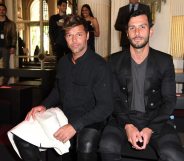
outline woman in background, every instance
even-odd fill
[[[90,7],[88,4],[84,4],[81,9],[81,15],[88,23],[89,36],[88,45],[91,49],[95,51],[95,37],[99,37],[100,35],[100,31],[98,21],[96,17],[94,17]]]

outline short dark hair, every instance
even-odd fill
[[[7,11],[7,9],[6,5],[1,3],[0,6],[4,7],[6,9]]]
[[[57,6],[59,6],[63,3],[67,3],[67,0],[58,0],[57,2]]]
[[[80,16],[79,15],[71,14],[69,15],[67,15],[64,22],[63,27],[63,28],[66,32],[66,30],[80,25],[83,25],[84,27],[85,32],[88,32],[88,25],[86,20]]]
[[[139,10],[136,10],[130,14],[127,22],[127,26],[128,28],[128,23],[132,17],[136,17],[142,15],[146,15],[148,20],[149,25],[150,29],[153,25],[152,19],[150,14],[149,16],[148,13],[146,11],[138,9]]]

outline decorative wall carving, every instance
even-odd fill
[[[140,0],[140,2],[145,4],[149,5],[152,12],[152,18],[154,22],[155,20],[155,16],[156,12],[161,12],[161,7],[163,3],[166,3],[166,0]]]

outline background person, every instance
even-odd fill
[[[28,48],[26,48],[26,45],[23,39],[19,36],[18,37],[18,52],[19,56],[28,56],[28,51],[29,53]],[[22,68],[24,66],[24,62],[25,62],[29,61],[27,59],[29,58],[24,57],[26,58],[19,58],[19,68]]]
[[[146,149],[148,144],[152,146],[157,153],[160,161],[184,161],[184,152],[178,135],[174,127],[169,119],[175,107],[176,101],[176,88],[174,67],[172,57],[167,54],[149,47],[149,38],[153,35],[152,23],[145,11],[137,10],[130,16],[128,23],[128,37],[130,41],[130,49],[113,55],[109,60],[114,74],[113,92],[114,94],[114,110],[112,118],[104,130],[100,145],[100,150],[102,153],[102,161],[121,161],[121,153],[126,142],[130,144],[130,148],[134,149],[141,152]]]
[[[0,4],[0,59],[3,59],[3,68],[8,69],[9,69],[10,64],[9,63],[10,58],[10,54],[15,54],[16,50],[17,36],[16,28],[16,24],[12,21],[6,16],[7,11],[7,7],[3,4]],[[4,77],[3,80],[3,85],[7,85],[9,80],[9,77]]]
[[[115,29],[121,32],[120,45],[122,47],[122,51],[126,49],[129,49],[129,45],[130,45],[127,35],[127,30],[126,28],[127,24],[127,20],[129,17],[130,13],[134,11],[135,10],[140,9],[145,11],[150,17],[151,19],[151,12],[149,6],[144,4],[139,3],[138,0],[129,0],[129,4],[120,8],[118,14],[115,24]]]
[[[88,45],[94,52],[95,50],[95,37],[99,37],[100,36],[100,32],[99,25],[97,18],[93,16],[92,10],[91,9],[89,5],[88,4],[84,4],[81,9],[81,16],[87,21],[88,25],[89,34]]]
[[[54,15],[51,16],[49,20],[49,33],[50,41],[52,49],[53,54],[56,55],[57,62],[63,56],[69,52],[66,41],[64,37],[64,33],[63,26],[64,20],[66,16],[67,2],[67,0],[58,0],[57,5],[59,12],[58,14]]]
[[[19,35],[18,38],[18,55],[21,56],[25,56],[26,55],[25,50],[25,46],[26,46],[24,41],[23,40]],[[22,68],[23,67],[23,63],[25,59],[26,58],[19,58],[19,68]]]

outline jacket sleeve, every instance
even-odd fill
[[[60,105],[59,89],[58,86],[57,79],[56,79],[54,88],[52,89],[48,96],[49,97],[47,97],[43,100],[42,105],[46,107],[46,108],[55,107],[59,105]]]
[[[127,14],[126,16],[125,14],[125,10],[124,12],[125,8],[126,7],[122,7],[121,9],[120,7],[118,14],[115,24],[115,29],[119,31],[125,31],[126,29]]]

